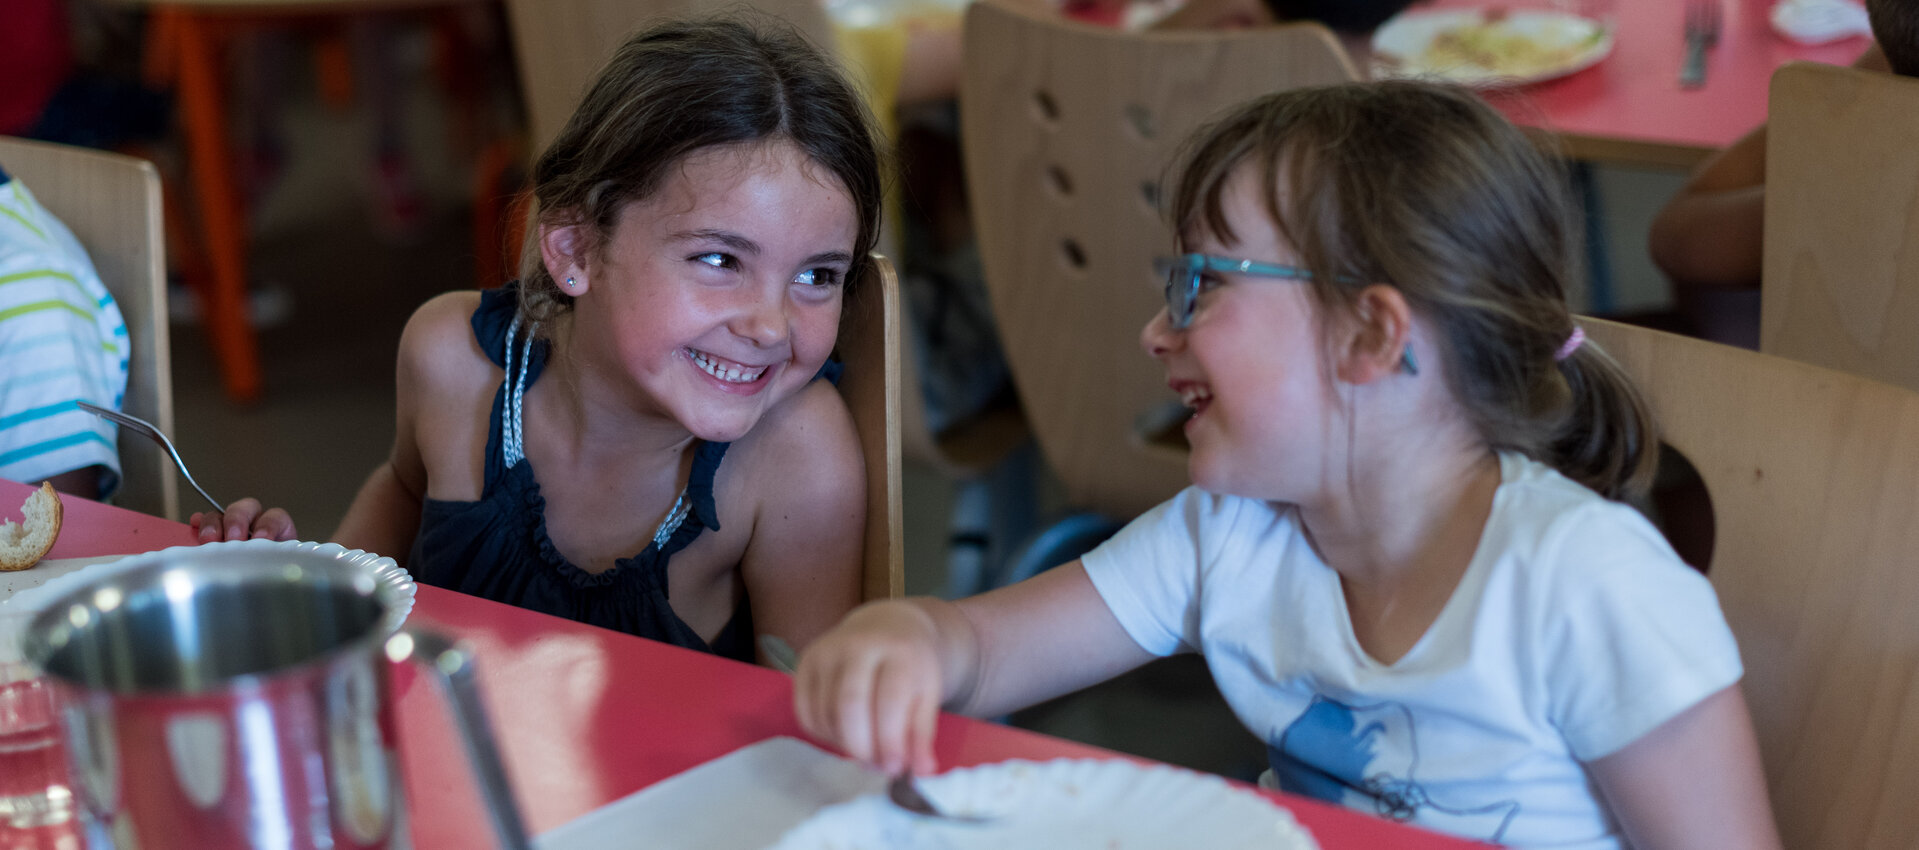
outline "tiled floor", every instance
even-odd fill
[[[400,244],[374,233],[363,201],[362,129],[356,119],[297,102],[287,109],[289,137],[295,141],[285,179],[259,206],[252,272],[256,285],[281,289],[293,299],[290,320],[259,333],[266,378],[265,398],[254,406],[236,407],[221,394],[203,336],[191,324],[173,327],[178,445],[201,483],[220,499],[250,494],[291,510],[305,538],[328,536],[365,475],[384,457],[391,439],[393,357],[399,331],[412,308],[438,292],[473,285],[463,161],[435,140],[432,103],[422,101],[417,139],[435,202],[433,218],[416,238]],[[1156,664],[1108,685],[1023,712],[1016,721],[1045,731],[1167,761],[1248,778],[1258,771],[1265,752],[1221,704],[1200,662],[1186,657]],[[1664,290],[1642,258],[1645,217],[1678,183],[1677,175],[1602,170],[1598,183],[1609,198],[1616,288],[1622,307],[1657,304]],[[927,469],[909,466],[905,485],[909,591],[936,592],[945,585],[943,552],[952,485]]]

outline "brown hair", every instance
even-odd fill
[[[787,140],[838,178],[853,201],[860,222],[848,281],[855,281],[878,237],[882,193],[872,121],[863,100],[829,59],[784,22],[762,15],[731,13],[722,17],[668,21],[633,34],[614,54],[556,138],[537,160],[532,175],[535,208],[530,215],[521,261],[520,312],[524,320],[539,321],[569,310],[574,299],[560,290],[543,265],[538,242],[541,225],[587,224],[587,251],[598,251],[629,202],[647,199],[663,185],[672,168],[694,152],[713,146]]]
[[[1267,213],[1313,275],[1309,290],[1326,314],[1352,315],[1355,296],[1372,282],[1388,282],[1435,331],[1452,393],[1488,444],[1537,458],[1611,499],[1642,494],[1656,463],[1657,436],[1647,407],[1618,365],[1590,341],[1562,361],[1554,357],[1575,329],[1566,298],[1582,266],[1581,230],[1567,199],[1564,172],[1508,121],[1470,92],[1431,83],[1390,81],[1292,90],[1255,99],[1202,129],[1188,144],[1171,213],[1183,244],[1204,231],[1228,242],[1237,240],[1223,212],[1222,195],[1229,176],[1243,164],[1259,168]]]
[[[1874,38],[1894,73],[1907,76],[1919,76],[1919,0],[1865,0]]]

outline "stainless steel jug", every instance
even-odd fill
[[[407,847],[388,663],[414,659],[445,684],[502,847],[522,850],[529,846],[475,689],[470,654],[431,633],[411,628],[387,635],[392,591],[362,568],[310,550],[176,549],[150,555],[154,562],[112,573],[51,603],[31,621],[23,643],[27,659],[46,673],[56,689],[74,768],[74,791],[90,850],[270,848],[274,850],[395,850]]]

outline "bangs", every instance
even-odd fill
[[[1349,171],[1341,156],[1342,143],[1350,129],[1328,120],[1337,116],[1325,109],[1312,109],[1312,100],[1282,94],[1265,97],[1202,131],[1183,160],[1171,217],[1180,251],[1209,235],[1230,246],[1240,240],[1223,207],[1228,185],[1243,168],[1256,168],[1260,205],[1282,239],[1299,253],[1299,264],[1313,273],[1315,283],[1311,288],[1325,295],[1340,278],[1367,277],[1363,269],[1350,267],[1361,254],[1348,245],[1346,192],[1340,184],[1341,176]]]

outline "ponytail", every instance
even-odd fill
[[[1571,392],[1570,409],[1549,444],[1547,462],[1566,476],[1585,485],[1609,499],[1636,502],[1643,498],[1650,486],[1657,465],[1659,436],[1649,405],[1621,366],[1597,345],[1589,341],[1579,345],[1557,364]]]

